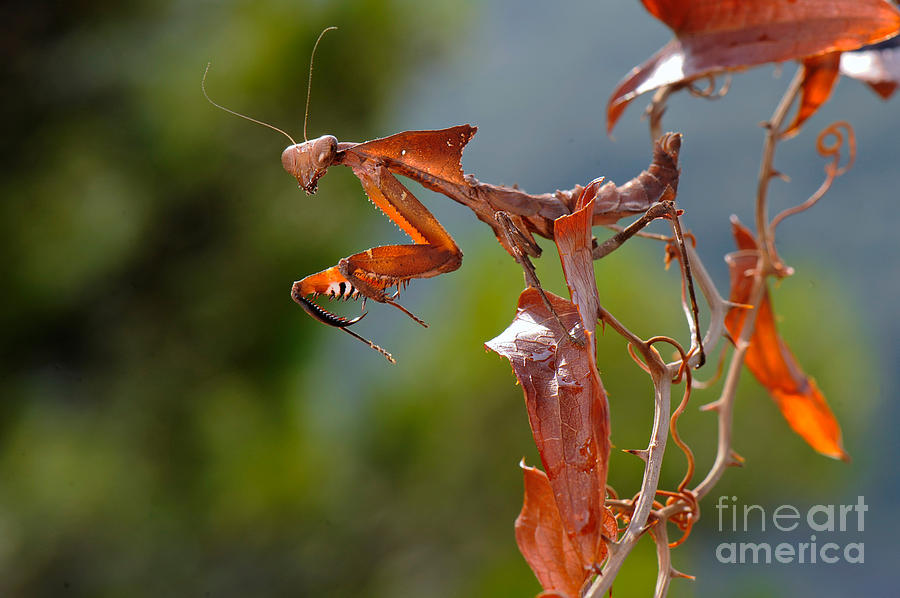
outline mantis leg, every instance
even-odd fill
[[[357,322],[359,318],[348,320],[335,315],[314,303],[309,299],[322,295],[334,300],[358,299],[360,296],[393,305],[421,324],[421,320],[393,300],[397,294],[412,278],[427,278],[458,269],[460,256],[443,248],[438,248],[428,245],[388,245],[374,248],[342,259],[337,266],[332,267],[294,283],[291,297],[312,316],[322,322],[337,327],[345,327]],[[397,290],[393,293],[387,292],[392,288]]]
[[[359,317],[348,319],[335,315],[321,307],[308,297],[313,297],[323,294],[335,299],[359,299],[360,293],[343,276],[335,266],[294,283],[291,294],[293,299],[313,318],[325,324],[339,328],[383,355],[390,363],[397,363],[391,354],[371,341],[350,330],[349,326],[356,323],[366,315],[365,310]]]
[[[461,261],[462,254],[455,242],[435,217],[383,164],[370,160],[366,160],[361,163],[353,166],[353,172],[359,179],[371,202],[411,238],[416,245],[429,245],[446,250],[456,255],[457,260]]]
[[[705,354],[700,333],[699,314],[687,252],[684,245],[684,236],[681,229],[679,218],[679,212],[674,205],[674,193],[669,187],[658,202],[654,204],[637,220],[600,245],[593,248],[592,254],[594,259],[602,258],[612,252],[637,233],[653,220],[662,217],[668,219],[672,225],[674,233],[673,239],[678,249],[678,257],[682,272],[683,287],[683,303],[691,331],[692,343],[691,352],[695,350],[699,352],[699,359],[696,367],[701,367],[705,362]],[[687,297],[684,296],[686,290]]]
[[[404,286],[413,278],[429,278],[457,269],[460,264],[459,255],[444,248],[427,245],[387,245],[372,248],[340,260],[337,268],[363,295],[382,302],[387,288]]]
[[[461,265],[462,254],[455,242],[432,214],[388,170],[384,165],[367,159],[353,168],[371,201],[413,239],[416,244],[378,246],[342,259],[338,265],[307,277],[295,283],[292,289],[292,296],[311,316],[324,323],[344,329],[360,319],[350,320],[334,315],[309,299],[323,294],[332,299],[346,299],[362,297],[393,305],[424,326],[424,322],[394,301],[399,291],[415,278],[428,278],[457,269]],[[395,293],[387,293],[392,288],[396,288]]]

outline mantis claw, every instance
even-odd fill
[[[311,317],[325,324],[338,328],[345,328],[358,322],[368,313],[365,311],[355,318],[350,319],[338,316],[326,310],[313,301],[303,296],[294,295],[293,298]]]
[[[396,363],[396,361],[390,353],[378,345],[356,333],[348,328],[362,319],[369,313],[365,309],[365,297],[362,305],[363,313],[355,318],[350,319],[335,315],[320,306],[313,301],[296,293],[292,293],[293,299],[311,316],[315,319],[323,323],[340,329],[357,339],[366,344],[371,348],[381,354],[391,363]]]

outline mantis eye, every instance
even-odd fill
[[[287,147],[282,154],[282,164],[285,170],[293,176],[297,176],[301,168],[299,159],[300,151],[299,146],[295,144]]]
[[[326,168],[331,165],[337,152],[338,143],[336,138],[330,135],[326,135],[314,141],[314,153],[317,166]]]

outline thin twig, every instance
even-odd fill
[[[689,304],[685,303],[685,310],[688,320],[692,346],[691,353],[696,353],[698,358],[691,364],[695,367],[701,367],[705,361],[704,345],[699,332],[699,312],[691,274],[690,261],[686,258],[687,254],[684,238],[680,225],[679,214],[673,199],[675,195],[674,190],[669,187],[663,197],[658,203],[654,204],[639,218],[618,233],[592,249],[593,259],[601,259],[616,249],[650,223],[657,218],[665,217],[670,221],[673,229],[674,240],[682,257],[679,261],[683,284],[683,296],[685,288],[689,299]]]
[[[855,133],[851,125],[845,121],[838,121],[825,128],[819,135],[817,139],[817,151],[824,157],[831,157],[832,161],[825,166],[826,178],[813,195],[801,204],[785,209],[774,217],[769,226],[769,234],[774,243],[775,230],[780,222],[789,217],[807,210],[816,204],[832,186],[834,180],[848,171],[855,163],[856,149]],[[845,137],[840,129],[846,130],[849,152],[848,163],[840,168],[841,152]],[[835,137],[835,143],[826,146],[825,139],[830,135]]]
[[[720,397],[712,404],[718,415],[718,438],[716,459],[706,478],[693,490],[699,499],[705,496],[718,481],[731,462],[732,440],[732,415],[734,399],[744,360],[754,328],[758,307],[766,289],[765,278],[757,267],[750,299],[751,303],[755,306],[745,317],[740,337],[736,340],[735,347]]]
[[[732,461],[732,449],[733,407],[737,386],[744,360],[754,328],[758,308],[766,289],[766,276],[772,272],[772,258],[774,247],[770,246],[766,201],[769,183],[773,177],[774,170],[773,165],[776,145],[780,139],[780,132],[790,108],[799,93],[804,73],[800,68],[791,82],[766,127],[767,128],[757,190],[756,207],[756,221],[760,248],[752,287],[748,302],[753,306],[745,316],[739,338],[735,342],[735,347],[720,397],[708,407],[718,412],[718,437],[716,458],[706,477],[694,490],[698,500],[705,496],[716,484]]]
[[[668,435],[670,412],[671,379],[668,369],[656,350],[641,340],[601,307],[600,316],[603,321],[621,335],[642,354],[649,368],[654,387],[654,411],[653,426],[648,447],[642,455],[646,457],[644,473],[640,490],[628,526],[618,542],[610,544],[610,556],[601,573],[585,594],[583,598],[599,598],[609,591],[616,576],[624,561],[645,531],[659,483],[659,478]]]
[[[765,274],[769,272],[772,266],[769,233],[767,206],[767,199],[769,183],[776,173],[773,166],[776,145],[781,138],[784,122],[800,90],[804,76],[804,69],[801,65],[771,118],[765,125],[766,133],[758,181],[756,207],[756,227],[763,258],[761,265]]]
[[[680,88],[678,85],[667,85],[658,89],[654,95],[645,113],[649,123],[649,129],[652,143],[662,137],[662,118],[666,110],[666,104],[669,96]]]
[[[666,112],[668,98],[674,93],[685,88],[694,96],[709,100],[716,100],[726,96],[730,88],[732,80],[731,74],[727,74],[722,86],[717,90],[715,74],[707,76],[708,88],[700,88],[696,86],[695,82],[670,84],[659,88],[655,93],[643,116],[648,120],[651,142],[654,142],[662,136],[662,118]]]
[[[773,167],[774,153],[785,118],[799,91],[802,78],[801,71],[791,83],[768,124],[758,185],[756,205],[757,230],[760,236],[760,248],[749,303],[753,306],[745,317],[719,398],[711,405],[718,413],[718,437],[716,458],[705,478],[690,492],[697,502],[711,491],[733,460],[732,437],[733,405],[744,360],[754,328],[757,311],[766,289],[766,276],[773,271],[769,247],[766,199],[769,183],[775,172]],[[654,442],[665,439],[665,432],[659,429],[659,416],[669,411],[668,397],[669,382],[685,365],[681,359],[666,366],[669,375],[660,379],[654,376],[655,403],[653,436],[646,457],[645,476],[626,531],[618,542],[611,547],[611,553],[602,576],[598,578],[586,594],[586,598],[598,598],[609,590],[622,563],[644,530],[658,489],[648,473],[658,470],[660,454],[654,452]],[[710,349],[725,333],[724,320],[730,305],[718,292],[693,247],[687,243],[685,254],[690,262],[699,287],[711,309],[711,319],[704,339]],[[692,506],[681,500],[677,500],[666,506],[652,511],[656,524],[650,530],[656,540],[659,566],[655,596],[661,598],[666,595],[673,573],[666,524],[669,518],[690,510]],[[663,389],[667,394],[664,406],[660,400]],[[645,355],[648,366],[653,362]],[[698,357],[693,354],[688,361]],[[640,350],[641,345],[632,344]]]
[[[697,355],[695,367],[702,367],[706,359],[703,342],[700,336],[699,323],[699,310],[694,289],[690,261],[687,257],[686,245],[676,210],[671,219],[675,240],[679,249],[679,261],[682,277],[682,303],[690,331],[692,347],[689,353]],[[687,300],[684,295],[686,290]]]
[[[658,568],[657,580],[654,593],[654,598],[664,598],[667,594],[672,577],[671,551],[669,545],[667,525],[665,519],[658,521],[650,530],[656,545]]]
[[[707,88],[701,88],[694,82],[690,82],[687,86],[688,91],[692,96],[712,101],[718,100],[726,96],[730,89],[732,81],[732,77],[730,73],[726,73],[722,86],[717,90],[716,76],[713,74],[708,75],[704,78],[708,83]]]

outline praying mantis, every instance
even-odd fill
[[[472,208],[479,217],[493,228],[499,241],[515,256],[515,250],[494,215],[505,211],[519,233],[527,255],[538,256],[540,251],[531,233],[553,238],[553,220],[570,212],[583,187],[549,194],[532,195],[515,188],[485,184],[463,173],[460,163],[463,149],[478,129],[468,124],[438,130],[409,131],[362,143],[343,143],[329,135],[287,147],[282,154],[282,165],[308,194],[316,193],[319,180],[331,166],[348,166],[360,181],[370,201],[412,239],[413,244],[377,246],[341,259],[338,264],[295,282],[290,295],[308,314],[323,323],[340,328],[360,338],[347,328],[364,317],[349,319],[334,315],[313,301],[321,295],[334,300],[362,297],[395,306],[420,324],[424,323],[396,301],[397,294],[413,279],[433,277],[456,270],[462,263],[462,252],[450,235],[433,215],[394,175],[400,174]],[[591,185],[587,190],[596,198],[593,224],[610,224],[625,216],[642,215],[677,182],[677,153],[680,136],[661,141],[650,169],[626,185],[617,188],[613,183]],[[384,350],[365,339],[360,339],[384,354]]]
[[[440,163],[441,156],[462,148],[475,131],[473,127],[461,126],[441,131],[410,132],[364,143],[340,143],[331,135],[287,147],[282,154],[282,164],[308,194],[315,193],[318,180],[330,166],[343,165],[350,167],[374,205],[401,228],[412,239],[413,244],[377,246],[341,259],[338,264],[294,283],[290,295],[309,314],[323,323],[344,329],[362,319],[362,315],[351,320],[334,315],[311,300],[322,295],[334,299],[362,298],[393,305],[424,326],[424,322],[395,301],[401,289],[414,278],[428,278],[456,270],[462,263],[462,253],[453,239],[428,209],[393,175],[392,171],[401,171],[422,182],[431,177],[463,184],[462,172],[458,160],[456,169],[436,169],[433,164]],[[377,350],[384,351],[366,339],[361,339]],[[426,137],[434,143],[422,143]]]
[[[394,175],[402,175],[472,208],[479,217],[493,228],[499,241],[515,256],[510,240],[494,216],[498,212],[507,212],[520,235],[527,255],[538,256],[540,251],[531,233],[553,239],[553,220],[568,213],[583,188],[534,196],[516,188],[485,184],[463,173],[460,163],[463,149],[478,129],[468,124],[438,130],[409,131],[362,143],[341,143],[329,135],[287,147],[282,154],[282,164],[308,194],[315,193],[319,180],[331,166],[348,166],[360,181],[369,199],[413,240],[414,245],[390,245],[375,247],[342,259],[337,265],[304,278],[293,285],[292,297],[314,317],[331,326],[345,327],[359,320],[340,319],[308,299],[323,295],[336,300],[361,296],[398,307],[418,322],[423,323],[397,303],[386,291],[391,288],[399,290],[414,278],[428,278],[456,270],[461,264],[462,254],[455,242],[433,215]],[[659,149],[651,170],[631,183],[618,188],[612,183],[590,185],[588,191],[598,200],[593,219],[594,224],[610,224],[626,216],[644,214],[677,178],[677,167],[663,162],[677,160],[677,137],[668,146]]]
[[[462,261],[462,250],[430,211],[394,175],[403,176],[469,207],[479,219],[491,226],[499,242],[520,262],[521,255],[540,256],[540,249],[532,234],[552,239],[554,219],[572,212],[575,203],[586,189],[578,184],[573,190],[533,195],[516,188],[482,183],[461,169],[462,150],[478,130],[471,124],[435,130],[408,131],[361,143],[340,142],[332,134],[299,143],[281,129],[218,105],[209,98],[204,87],[209,65],[200,85],[208,101],[220,109],[283,133],[292,143],[282,153],[282,165],[308,195],[316,192],[319,179],[333,166],[348,166],[359,180],[370,201],[412,239],[412,243],[377,246],[341,259],[336,265],[296,281],[291,288],[291,297],[314,319],[347,332],[395,363],[390,353],[348,328],[366,316],[365,304],[361,315],[351,319],[336,315],[314,301],[320,296],[332,300],[367,299],[394,306],[423,326],[427,325],[395,300],[412,279],[435,277],[458,269]],[[643,215],[660,200],[674,196],[678,181],[679,134],[670,134],[658,140],[650,167],[625,185],[591,183],[586,190],[596,199],[592,224],[612,224],[626,216]],[[595,258],[604,255],[633,233],[625,232],[595,249]],[[313,57],[319,42],[328,29],[321,33],[313,49]],[[505,213],[506,218],[496,218],[499,212]]]

